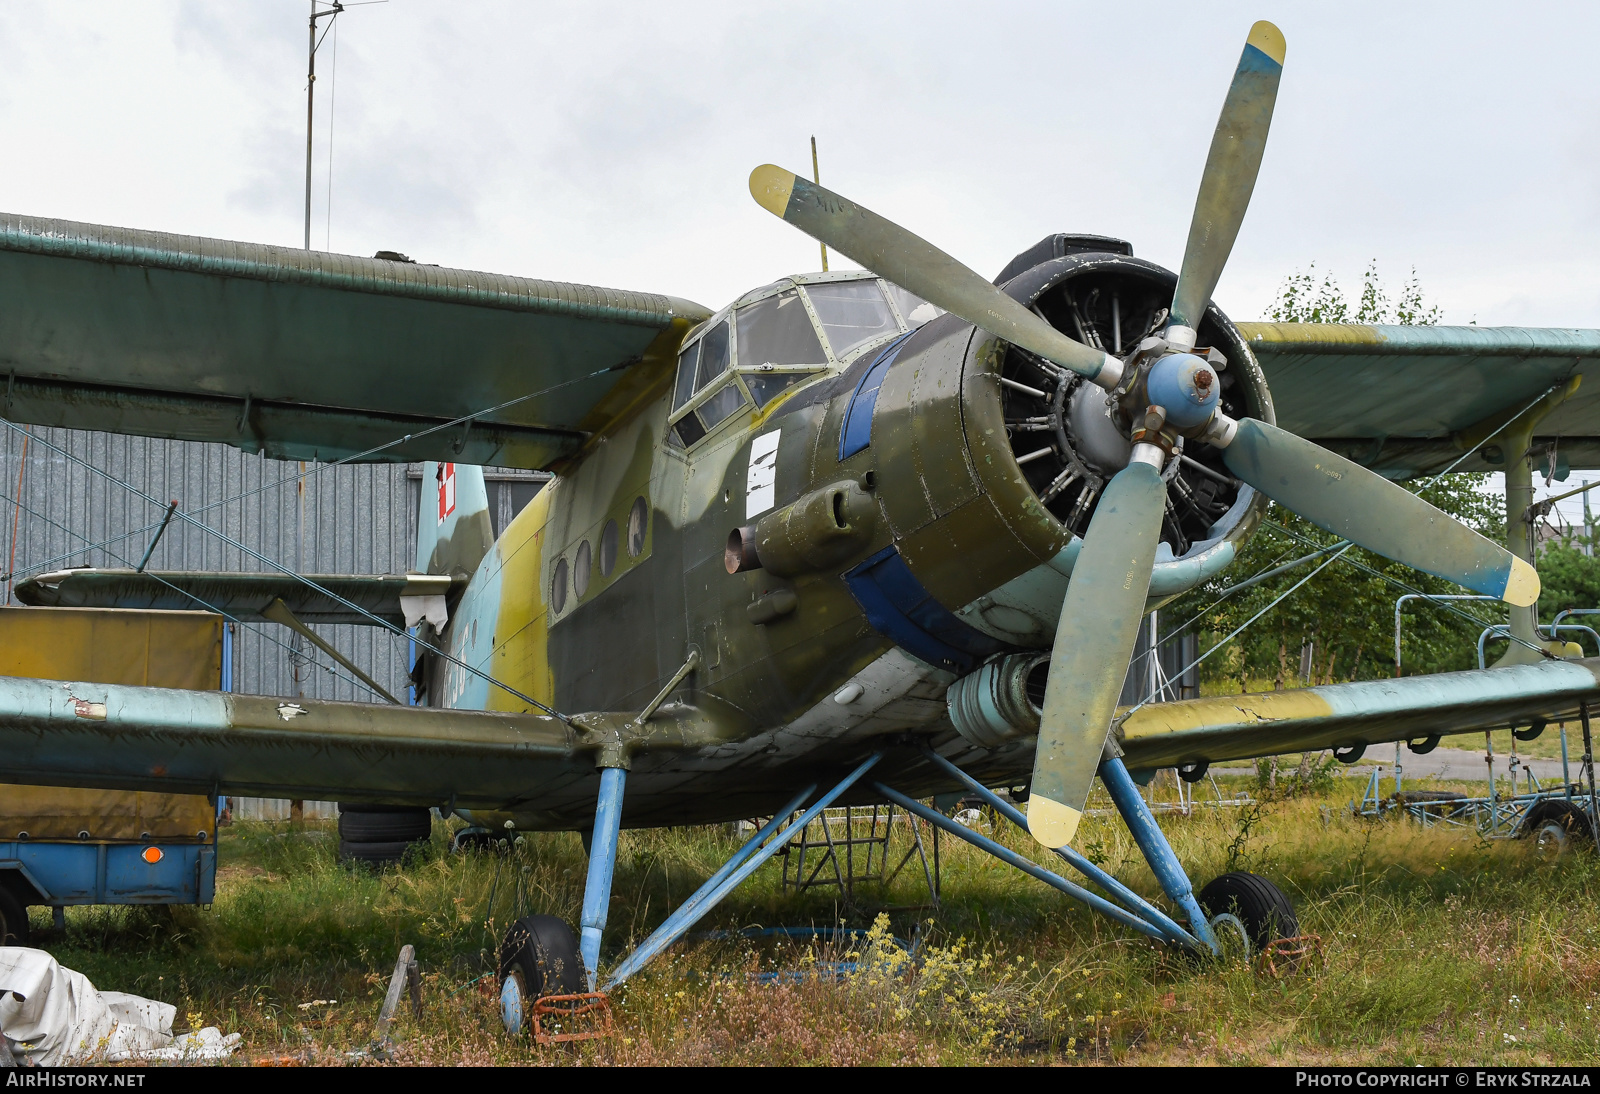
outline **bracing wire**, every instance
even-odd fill
[[[1347,542],[1335,554],[1278,596],[1266,606],[1194,660],[1173,675],[1180,678],[1229,643],[1236,637],[1351,549],[1355,545]],[[1162,689],[1158,688],[1128,710],[1119,720],[1124,720],[1150,702]]]
[[[365,462],[371,457],[402,444],[494,414],[524,402],[629,366],[630,361],[596,370],[458,417],[340,459],[318,463],[303,474],[290,474],[248,490],[207,504],[191,511],[190,515],[203,514],[302,479],[309,480],[326,471],[347,464]],[[34,565],[42,569],[70,560],[87,551],[106,548],[111,544],[152,532],[159,526],[160,520],[73,552],[48,558]]]

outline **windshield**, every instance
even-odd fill
[[[812,285],[806,286],[806,291],[821,322],[835,357],[842,360],[862,344],[897,330],[898,326],[875,279]]]
[[[895,304],[908,327],[914,329],[940,315],[944,314],[944,310],[890,282],[884,282],[884,288]]]
[[[810,318],[797,292],[793,289],[738,309],[737,316],[738,363],[743,369],[764,364],[787,365],[825,365],[827,360]]]

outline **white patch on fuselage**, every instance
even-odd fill
[[[781,433],[781,429],[753,438],[747,473],[746,492],[746,519],[750,520],[773,508],[775,501],[776,462]]]

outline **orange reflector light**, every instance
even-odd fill
[[[142,853],[142,858],[149,864],[153,865],[159,863],[164,856],[160,848],[153,846],[146,848]]]

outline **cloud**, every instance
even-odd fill
[[[1171,267],[1180,260],[1201,162],[1254,5],[819,2],[803,5],[486,2],[452,6],[394,0],[347,10],[319,58],[313,240],[353,254],[398,247],[427,261],[676,293],[715,306],[786,271],[813,268],[816,246],[752,205],[744,186],[749,169],[765,160],[808,169],[810,135],[819,137],[824,181],[926,236],[986,274],[1049,231],[1076,230],[1128,237],[1139,254]],[[1453,321],[1600,325],[1600,259],[1594,258],[1600,96],[1585,75],[1600,13],[1577,4],[1554,7],[1532,22],[1491,3],[1434,5],[1288,5],[1277,18],[1290,42],[1282,94],[1253,206],[1217,297],[1239,319],[1259,315],[1285,273],[1314,261],[1352,281],[1374,256],[1388,272],[1413,267]],[[14,211],[293,244],[303,233],[306,4],[299,0],[238,4],[86,2],[0,8],[0,132],[19,150],[0,180],[0,206]],[[327,126],[333,120],[332,218],[327,221]]]

